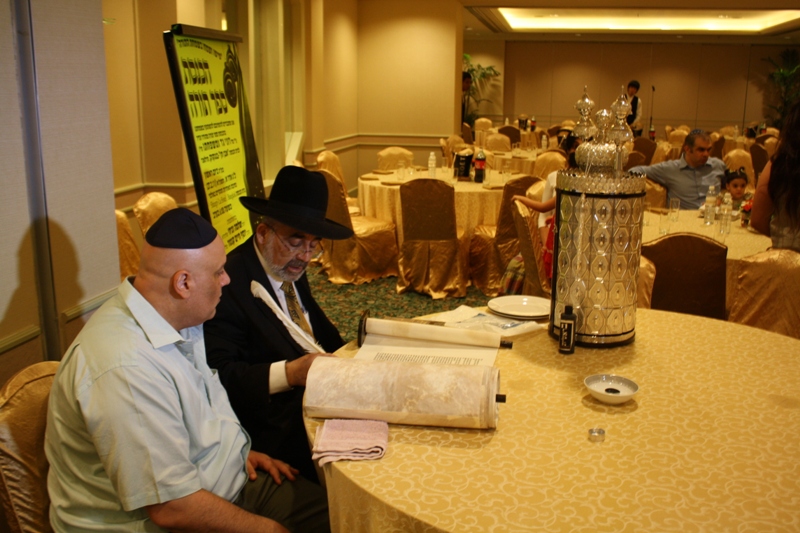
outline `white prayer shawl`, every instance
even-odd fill
[[[308,353],[323,353],[326,351],[317,344],[314,338],[292,321],[264,287],[258,281],[251,281],[251,291],[254,297],[261,299],[275,314],[281,321],[287,329],[294,340]]]

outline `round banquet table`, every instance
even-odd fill
[[[324,466],[333,532],[514,532],[531,531],[578,532],[613,531],[617,532],[798,531],[800,527],[800,340],[727,322],[689,315],[638,309],[635,342],[626,346],[602,349],[577,347],[573,356],[559,355],[556,341],[542,330],[515,338],[512,350],[500,350],[495,365],[500,369],[501,393],[508,394],[496,430],[469,430],[391,425],[387,452],[381,460],[335,462]],[[594,401],[583,384],[584,377],[600,373],[623,374],[641,386],[636,398],[616,407]],[[603,443],[588,441],[588,429],[599,427],[607,432]],[[321,420],[305,419],[307,431],[313,436]],[[340,351],[340,356],[354,356],[356,349],[352,342]]]
[[[720,235],[717,230],[717,225],[705,225],[703,218],[698,210],[680,210],[678,222],[670,222],[669,233],[687,232],[702,235],[717,240],[728,247],[726,266],[726,308],[730,309],[734,300],[737,296],[736,285],[740,269],[740,260],[745,257],[751,256],[767,250],[772,244],[771,239],[750,228],[742,227],[740,218],[731,221],[731,234]],[[645,211],[642,233],[642,242],[648,242],[660,237],[659,230],[659,216],[657,212]]]
[[[447,178],[445,169],[437,168],[437,179],[444,179],[455,186],[455,208],[457,225],[470,233],[476,225],[487,224],[492,225],[496,224],[502,198],[502,182],[499,171],[490,171],[489,178],[485,184],[457,181],[451,178]],[[399,187],[400,183],[395,174],[374,174],[370,173],[360,177],[358,184],[358,198],[361,211],[363,215],[395,223],[397,228],[398,241],[402,243],[402,222]],[[418,171],[415,176],[427,179],[427,171]]]

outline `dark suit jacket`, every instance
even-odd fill
[[[294,360],[305,353],[266,304],[252,295],[250,285],[252,280],[258,281],[274,298],[274,292],[256,254],[252,237],[228,255],[226,269],[232,281],[224,288],[214,318],[204,324],[207,359],[210,366],[217,369],[234,410],[253,440],[253,448],[295,466],[307,477],[315,479],[309,448],[302,420],[302,399],[304,388],[300,387],[270,396],[268,387],[270,363],[284,360]],[[305,273],[295,284],[296,290],[309,315],[311,325],[318,343],[328,352],[333,352],[344,344],[341,336],[312,297]]]

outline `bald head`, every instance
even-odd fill
[[[214,316],[216,306],[220,299],[222,287],[228,284],[230,280],[224,269],[226,259],[224,247],[220,237],[216,236],[212,242],[204,247],[191,249],[164,248],[145,243],[142,250],[139,271],[133,284],[137,291],[177,330],[199,325]]]

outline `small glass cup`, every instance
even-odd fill
[[[512,155],[515,156],[519,157],[521,154],[521,148],[520,143],[513,143],[512,146]]]
[[[678,222],[679,218],[680,206],[680,199],[676,198],[671,198],[669,205],[669,218],[671,222]]]
[[[659,212],[659,224],[658,229],[659,235],[666,235],[669,233],[670,225],[670,219],[671,213],[664,211]]]
[[[401,182],[405,181],[406,177],[406,172],[405,161],[401,160],[399,162],[398,160],[398,165],[396,170],[397,180]]]

